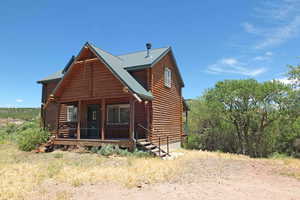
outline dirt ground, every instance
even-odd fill
[[[57,184],[50,182],[44,183],[45,195],[38,199],[54,199],[50,197],[56,196],[58,199],[93,200],[104,199],[115,200],[125,199],[136,200],[151,200],[155,199],[162,200],[189,200],[193,199],[198,200],[203,199],[208,200],[212,199],[217,200],[261,200],[300,200],[300,180],[289,176],[281,174],[282,167],[280,163],[272,164],[272,161],[256,159],[244,159],[229,160],[221,158],[214,158],[208,157],[196,159],[189,161],[185,164],[186,168],[183,174],[164,183],[154,184],[142,184],[132,188],[123,187],[116,184],[107,184],[99,183],[92,185],[84,185],[77,187],[73,187],[63,184]],[[51,188],[50,190],[45,188]]]

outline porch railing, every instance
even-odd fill
[[[169,153],[169,136],[167,136],[164,138],[166,138],[167,152],[164,151],[161,147],[161,140],[163,137],[158,137],[158,146],[157,146],[159,150],[159,156],[161,156],[161,152],[163,152],[167,153],[167,155],[171,155]],[[137,126],[141,128],[145,131],[146,131],[146,139],[149,139],[149,133],[150,135],[152,131],[146,128],[142,125],[141,124],[137,124]],[[138,138],[139,134],[137,130],[136,133],[136,139],[139,139],[139,136]]]

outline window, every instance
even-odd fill
[[[170,68],[166,67],[165,66],[164,77],[164,85],[169,88],[171,88],[171,84],[172,80],[171,72]]]
[[[73,122],[77,121],[77,107],[72,105],[73,106],[67,106],[67,121],[69,122]]]
[[[95,120],[93,121],[97,120],[97,111],[92,111],[92,120]]]
[[[108,124],[128,124],[129,122],[129,104],[120,104],[118,105],[108,105],[107,114]]]

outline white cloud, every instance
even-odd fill
[[[234,58],[224,58],[226,59],[222,59],[220,62],[223,64],[228,65],[232,65],[230,66],[235,65],[239,62]]]
[[[244,22],[243,24],[242,22],[242,26],[247,33],[258,34],[262,33],[261,32],[261,30],[259,30],[255,27],[253,26],[255,25],[253,25],[248,22]]]
[[[242,26],[247,33],[254,34],[258,37],[255,45],[253,46],[257,49],[262,49],[266,48],[280,45],[286,42],[291,39],[298,37],[300,32],[300,0],[283,0],[279,1],[274,0],[270,1],[265,1],[261,3],[261,7],[255,9],[255,14],[264,24],[259,25],[255,25],[248,22],[243,22]]]
[[[265,72],[266,72],[266,68],[260,67],[262,68],[256,68],[254,69],[250,67],[246,64],[239,61],[235,58],[223,58],[225,59],[221,59],[214,64],[210,65],[207,70],[208,73],[217,74],[225,74],[223,73],[230,74],[236,74],[250,76],[257,76]]]
[[[263,61],[270,60],[273,55],[273,53],[269,51],[267,52],[263,55],[261,56],[257,56],[252,59],[255,61]]]
[[[300,25],[300,16],[296,16],[290,23],[286,25],[280,26],[273,30],[270,30],[270,33],[265,35],[263,40],[257,44],[256,44],[255,48],[260,49],[273,46],[279,45],[287,41],[288,40],[298,36],[299,35]]]
[[[21,103],[25,100],[21,99],[16,99],[17,104],[18,103]]]
[[[284,84],[289,85],[287,84],[292,84],[295,82],[291,80],[290,80],[286,77],[281,78],[275,79],[275,80],[279,81]]]
[[[272,56],[273,54],[273,53],[269,51],[264,54],[267,56]]]

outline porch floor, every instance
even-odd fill
[[[79,139],[61,138],[55,138],[54,141],[54,145],[71,145],[90,146],[101,146],[107,144],[111,144],[120,146],[128,148],[132,148],[134,144],[132,140],[128,139],[121,138],[119,139],[107,139],[103,140],[99,139]]]

